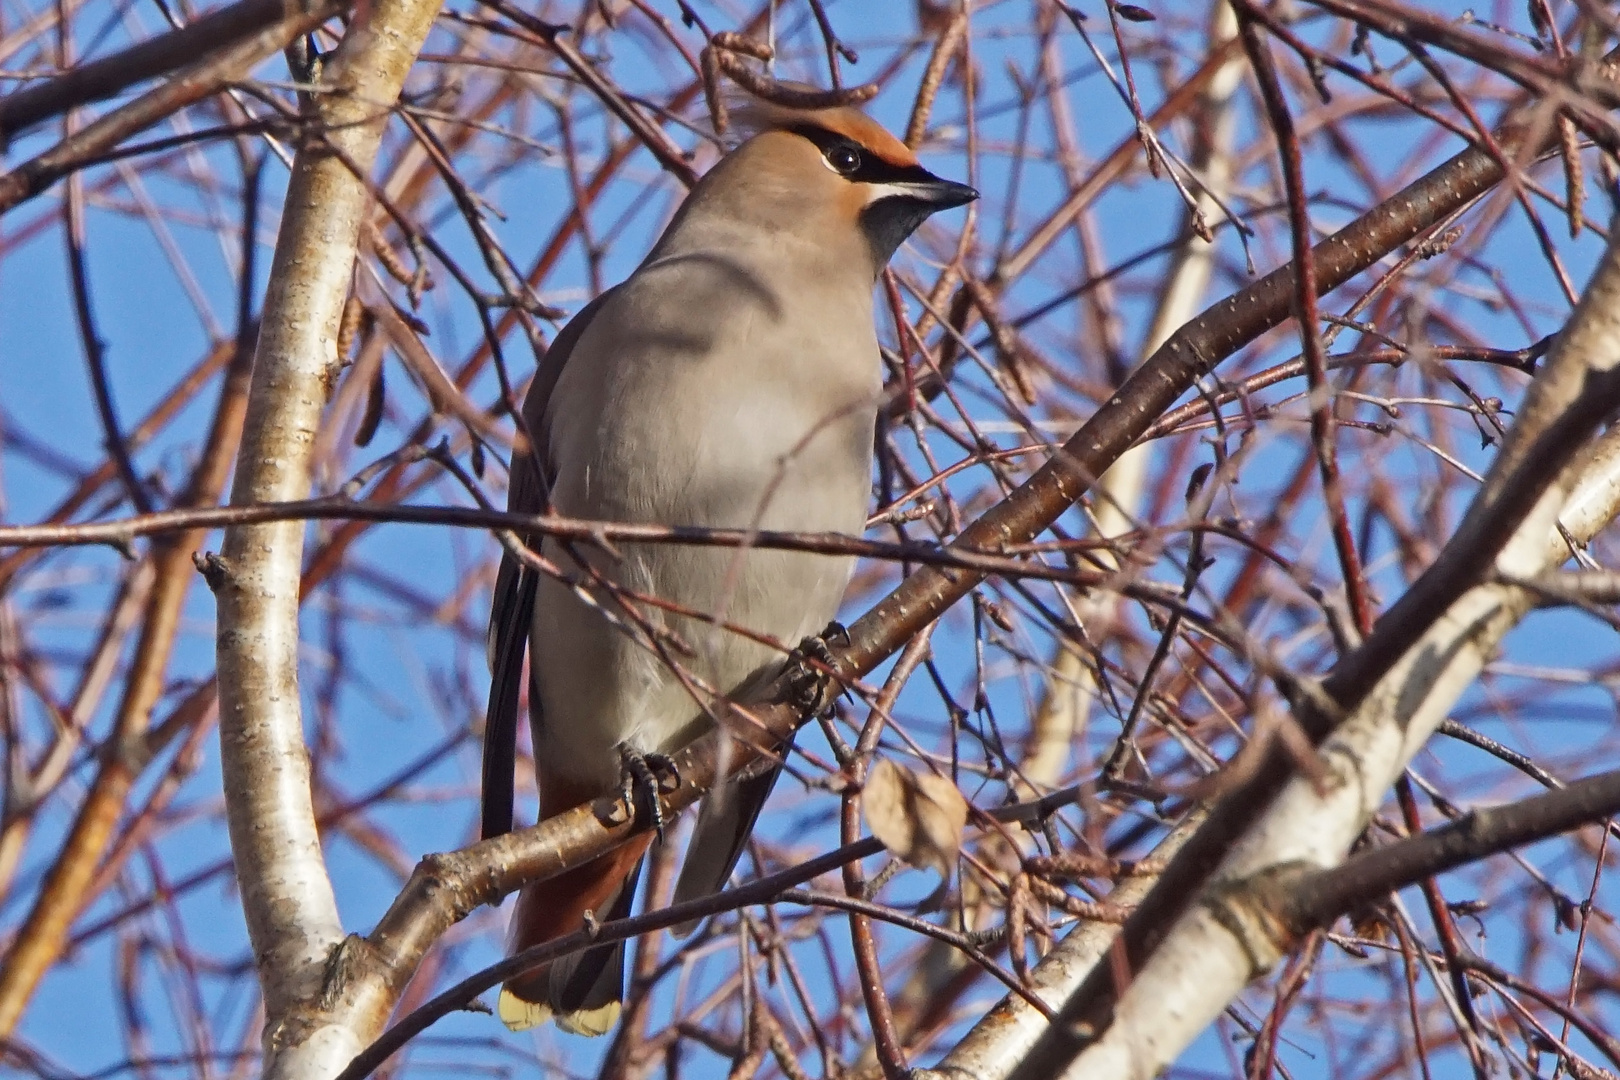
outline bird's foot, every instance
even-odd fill
[[[819,635],[804,638],[788,656],[787,683],[790,703],[807,715],[815,715],[830,707],[837,696],[838,690],[835,677],[828,669],[834,668],[836,662],[828,643],[834,641],[847,646],[850,642],[848,629],[834,620]]]
[[[661,795],[679,786],[680,775],[672,759],[660,753],[644,753],[624,744],[619,749],[621,761],[621,792],[626,804],[637,818],[651,822],[660,843],[664,841],[666,821]]]

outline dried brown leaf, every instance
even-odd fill
[[[868,829],[893,855],[914,866],[934,869],[948,879],[956,862],[967,817],[968,804],[955,785],[945,778],[927,773],[919,774],[883,758],[872,768],[863,790],[862,808]]]

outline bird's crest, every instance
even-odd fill
[[[726,95],[726,111],[729,122],[728,136],[734,136],[740,141],[764,132],[776,130],[792,131],[811,126],[846,138],[895,166],[915,166],[919,160],[908,147],[880,124],[855,107],[847,106],[816,109],[798,109],[763,100],[743,91]],[[793,90],[814,91],[812,86],[786,82],[782,86]]]

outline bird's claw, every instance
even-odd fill
[[[832,621],[819,635],[804,638],[788,657],[787,682],[790,702],[806,714],[815,715],[830,707],[837,695],[834,676],[824,669],[834,668],[836,662],[828,643],[834,640],[846,646],[851,642],[848,630],[840,622]]]
[[[660,795],[678,788],[680,781],[679,773],[672,759],[660,753],[644,753],[628,746],[621,746],[621,794],[634,816],[650,822],[660,843],[664,841],[667,821]]]

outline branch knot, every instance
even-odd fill
[[[1200,902],[1211,918],[1235,938],[1249,960],[1251,980],[1263,975],[1285,956],[1302,931],[1288,916],[1290,910],[1289,899],[1298,883],[1319,868],[1301,859],[1271,865],[1247,877],[1213,882]]]

